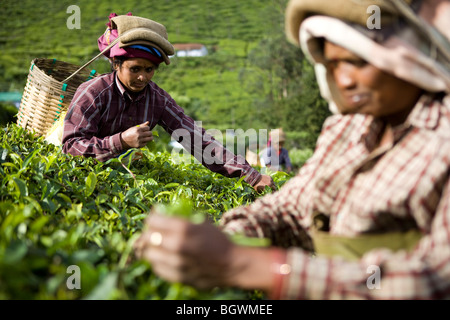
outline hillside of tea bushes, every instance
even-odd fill
[[[152,19],[166,25],[169,41],[174,44],[197,43],[205,44],[209,55],[202,57],[173,57],[169,66],[162,64],[152,80],[169,93],[192,118],[202,122],[205,129],[244,129],[271,129],[283,127],[287,135],[286,148],[304,151],[313,149],[324,120],[330,113],[326,101],[320,97],[313,67],[304,57],[300,49],[287,42],[284,31],[284,11],[288,0],[227,0],[167,0],[163,1],[113,0],[107,1],[73,0],[2,0],[0,6],[0,16],[2,23],[0,30],[0,48],[2,55],[0,62],[0,92],[22,92],[26,82],[32,60],[36,58],[50,58],[83,66],[99,53],[97,39],[105,30],[109,13],[125,14],[130,11],[135,15]],[[110,72],[110,64],[106,59],[100,58],[89,65],[89,69],[95,69],[99,73]],[[70,29],[67,24],[72,16],[70,9],[75,4],[79,9],[79,28]],[[2,108],[0,104],[0,125],[2,120]]]
[[[63,154],[61,148],[45,142],[42,137],[35,136],[13,123],[0,130],[0,299],[128,299],[132,300],[151,299],[182,300],[207,299],[254,299],[262,293],[218,288],[209,292],[201,292],[184,285],[167,283],[153,274],[149,263],[134,259],[132,245],[142,230],[144,220],[152,205],[172,205],[182,200],[191,203],[193,211],[203,213],[216,223],[223,212],[231,208],[250,203],[260,196],[250,186],[238,179],[230,179],[211,172],[197,163],[176,163],[168,152],[142,150],[143,158],[125,165],[117,159],[102,164],[91,158],[75,157]],[[81,287],[77,289],[70,285],[73,266],[80,269]],[[290,177],[286,174],[276,173],[272,176],[279,187]]]

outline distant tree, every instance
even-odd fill
[[[330,115],[326,101],[321,97],[312,64],[305,57],[300,49],[287,41],[284,30],[284,24],[274,17],[280,17],[276,10],[266,12],[266,21],[272,21],[271,33],[266,35],[248,55],[249,67],[241,76],[248,90],[256,97],[255,106],[257,116],[270,128],[282,127],[287,131],[308,133],[308,138],[303,138],[300,144],[304,147],[313,148],[325,118]],[[285,0],[273,0],[277,7],[284,5]]]

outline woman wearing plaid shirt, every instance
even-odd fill
[[[263,175],[255,169],[240,155],[236,155],[225,147],[188,116],[172,97],[152,80],[156,70],[162,62],[170,64],[170,55],[174,54],[174,49],[168,38],[165,26],[155,21],[130,14],[118,16],[112,12],[106,31],[98,39],[99,50],[111,61],[114,71],[97,77],[80,85],[75,93],[65,117],[62,141],[62,152],[76,156],[93,157],[102,162],[121,156],[128,156],[134,149],[145,147],[153,138],[152,129],[159,125],[176,140],[193,156],[209,170],[230,178],[241,178],[259,192],[268,186],[275,190],[273,179],[268,175]]]
[[[315,64],[318,83],[334,114],[326,120],[314,154],[293,179],[286,183],[280,191],[266,196],[247,206],[234,209],[224,214],[220,222],[220,229],[208,224],[193,225],[184,221],[155,214],[149,216],[147,229],[136,243],[137,256],[150,260],[154,271],[168,280],[184,282],[202,288],[224,286],[264,290],[272,299],[437,299],[450,298],[450,49],[450,2],[443,0],[408,1],[408,7],[403,1],[291,0],[286,11],[286,26],[289,39],[301,47],[309,59]],[[271,239],[272,245],[269,249],[234,245],[225,234],[237,234]],[[382,29],[368,28],[368,7],[374,3],[381,13]]]

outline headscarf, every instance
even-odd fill
[[[119,42],[111,48],[103,53],[108,59],[112,59],[115,57],[138,58],[143,58],[149,60],[157,65],[164,61],[163,55],[159,49],[148,45],[142,45],[136,44],[124,47],[120,47]],[[112,27],[111,19],[118,16],[116,13],[111,13],[109,16],[109,22],[105,25],[108,25],[104,33],[98,39],[98,47],[101,52],[107,48],[118,36],[118,30]],[[132,12],[128,12],[126,16],[132,16]]]
[[[358,0],[317,0],[316,8],[330,2],[337,2],[343,8],[359,3],[364,5],[365,11],[358,18],[356,10],[352,8],[355,18],[347,19],[345,15],[337,13],[331,6],[324,6],[319,10],[308,8],[307,14],[303,12],[296,42],[302,49],[306,55],[315,65],[315,70],[319,87],[322,95],[330,104],[331,111],[336,113],[337,109],[331,97],[326,79],[326,71],[323,63],[323,47],[318,39],[325,39],[356,54],[369,63],[384,71],[430,92],[445,92],[450,93],[450,62],[446,56],[436,50],[435,44],[427,37],[419,33],[416,26],[411,25],[409,21],[400,15],[394,17],[393,22],[382,24],[380,29],[369,29],[365,23],[371,15],[367,13],[367,8],[372,4],[386,4],[393,0],[376,1]],[[450,43],[450,0],[412,0],[409,8],[416,13],[423,25],[431,28]],[[304,11],[303,3],[312,4],[310,0],[291,0],[290,10]],[[287,16],[289,26],[294,24],[293,19],[299,19],[300,13],[291,11]],[[293,31],[288,34],[291,40],[295,38]]]

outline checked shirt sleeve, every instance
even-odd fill
[[[304,251],[298,248],[288,249],[287,262],[291,267],[291,273],[283,278],[281,299],[370,299],[393,300],[417,300],[442,299],[448,297],[450,293],[450,227],[450,179],[446,185],[445,190],[433,223],[431,233],[424,236],[412,252],[399,251],[393,252],[387,249],[376,249],[366,253],[359,261],[347,261],[340,258],[312,257]]]
[[[287,200],[295,188],[296,182],[291,180],[290,185],[286,185],[286,190],[263,197],[247,207],[242,207],[225,213],[221,221],[223,231],[230,234],[242,232],[248,236],[269,237],[275,246],[287,247],[287,262],[291,267],[291,273],[283,277],[282,284],[281,299],[338,299],[380,299],[385,300],[428,299],[440,299],[450,294],[450,282],[444,279],[450,279],[450,179],[447,183],[432,226],[431,233],[424,236],[412,252],[401,251],[393,252],[387,249],[375,249],[365,254],[360,260],[350,261],[337,257],[311,256],[312,245],[301,223],[309,220],[300,215],[295,217],[288,213],[293,209]]]
[[[231,178],[235,177],[240,178],[244,177],[244,181],[253,186],[257,184],[261,178],[261,174],[255,169],[240,155],[236,155],[226,148],[218,141],[208,134],[204,128],[187,115],[185,114],[183,109],[177,105],[175,101],[162,90],[156,92],[155,97],[161,101],[159,104],[164,105],[159,122],[160,125],[164,127],[167,132],[182,145],[184,149],[197,159],[200,163],[213,172],[218,173],[227,177]]]
[[[88,157],[93,157],[102,162],[106,161],[119,155],[123,150],[120,139],[120,133],[109,136],[101,137],[96,136],[97,134],[101,116],[101,108],[102,100],[101,95],[97,93],[90,81],[89,86],[82,84],[76,92],[73,98],[64,122],[63,145],[63,152],[76,156],[80,155]]]
[[[308,251],[312,251],[312,246],[311,239],[307,233],[307,226],[310,218],[306,215],[298,200],[303,188],[299,188],[299,184],[302,184],[303,178],[298,175],[286,183],[280,191],[270,194],[258,199],[249,205],[236,208],[224,213],[220,222],[220,227],[225,232],[229,234],[243,234],[250,237],[270,238],[272,244],[276,246],[285,247],[297,246],[303,248]]]
[[[450,297],[450,219],[450,182],[448,174],[450,166],[449,150],[448,117],[440,119],[436,132],[430,131],[430,124],[423,130],[412,130],[383,157],[372,158],[362,143],[370,144],[379,126],[368,117],[334,117],[326,122],[315,153],[301,169],[298,175],[286,183],[279,192],[265,196],[245,207],[240,207],[224,213],[220,225],[225,233],[243,233],[248,236],[269,238],[274,246],[287,248],[286,263],[291,266],[291,273],[282,276],[281,299],[376,299],[395,300],[418,299],[441,299]],[[372,249],[356,260],[311,254],[312,240],[308,238],[314,212],[323,212],[330,217],[330,230],[336,235],[349,236],[376,231],[380,233],[395,231],[392,226],[410,227],[412,221],[423,234],[419,242],[409,251],[403,250],[394,251],[383,247]],[[425,114],[444,115],[445,108],[434,102],[421,109]],[[438,118],[420,116],[413,119],[418,127],[423,122]],[[372,164],[361,171],[362,164]],[[383,224],[388,216],[389,223]],[[367,133],[361,140],[361,133]]]

